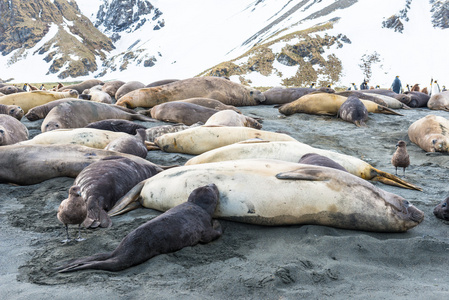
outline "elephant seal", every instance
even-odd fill
[[[138,89],[144,88],[145,86],[144,84],[138,81],[130,81],[120,86],[115,95],[115,99],[118,100],[123,96],[126,95],[126,94]]]
[[[103,85],[104,83],[103,81],[95,79],[90,79],[80,83],[67,86],[63,86],[56,91],[61,92],[67,90],[75,90],[79,93],[77,94],[82,94],[84,90],[89,89],[97,85]]]
[[[398,166],[403,168],[403,175],[405,175],[405,168],[407,168],[410,164],[410,160],[409,155],[407,152],[406,145],[405,141],[401,140],[396,144],[396,150],[394,154],[393,155],[391,162],[393,166],[394,166],[396,171],[396,176],[397,174],[397,170]]]
[[[75,98],[79,95],[76,91],[72,90],[65,92],[61,92],[43,91],[37,90],[37,91],[18,93],[4,96],[0,98],[0,104],[11,105],[15,105],[20,106],[23,110],[25,114],[32,108],[52,101],[64,98]]]
[[[0,183],[11,183],[21,185],[29,185],[39,183],[52,178],[59,177],[69,177],[74,178],[86,167],[90,164],[103,158],[110,156],[124,156],[136,161],[144,160],[142,158],[132,155],[125,154],[73,144],[55,145],[23,145],[15,144],[1,147],[0,156]]]
[[[172,133],[204,125],[204,124],[199,122],[189,126],[186,125],[181,123],[172,125],[165,125],[157,126],[146,129],[146,141],[153,142],[154,142],[156,138],[163,135],[167,133]]]
[[[343,102],[338,110],[338,111],[336,116],[348,122],[354,123],[358,127],[362,126],[366,126],[366,122],[368,119],[368,111],[366,107],[358,97],[354,96],[349,96],[346,101]]]
[[[16,105],[8,105],[0,104],[0,114],[4,114],[9,115],[14,118],[20,121],[24,115],[24,112],[22,108]]]
[[[87,216],[82,224],[87,228],[110,227],[112,223],[107,213],[115,204],[124,195],[139,182],[152,176],[164,170],[157,165],[145,160],[136,161],[125,157],[117,156],[110,156],[97,161],[91,164],[81,171],[75,180],[74,186],[79,186],[81,193],[87,204]]]
[[[27,140],[29,136],[29,133],[27,128],[25,125],[15,118],[10,116],[11,115],[0,114],[0,146],[10,145]]]
[[[440,110],[449,111],[449,91],[445,91],[437,94],[432,95],[428,101],[427,106],[429,109],[436,110]]]
[[[16,87],[12,86],[5,85],[7,86],[0,87],[0,93],[5,94],[3,95],[13,94],[18,92],[18,89]]]
[[[308,153],[304,155],[303,155],[299,161],[298,162],[298,163],[305,164],[314,165],[332,168],[340,170],[346,172],[348,172],[343,166],[331,159],[325,156],[320,155],[316,153]]]
[[[120,80],[115,80],[111,81],[105,82],[103,86],[102,87],[102,91],[107,93],[110,97],[115,98],[116,93],[119,88],[123,85],[125,84],[125,82]]]
[[[186,247],[195,245],[199,243],[208,243],[220,237],[222,233],[221,227],[218,221],[211,219],[219,200],[218,190],[215,184],[209,184],[197,188],[190,193],[179,205],[168,210],[164,213],[145,223],[127,235],[113,252],[98,254],[92,256],[71,261],[59,268],[59,272],[68,272],[87,269],[96,269],[112,271],[119,271],[140,264],[157,255],[174,252]],[[184,202],[186,198],[188,202]]]
[[[241,111],[235,107],[231,105],[226,105],[224,104],[220,101],[214,99],[206,98],[188,98],[190,99],[179,100],[177,101],[192,103],[203,106],[220,111],[221,110],[233,110],[237,112],[237,113],[241,113]]]
[[[279,107],[279,112],[287,116],[296,113],[302,113],[324,115],[337,115],[339,108],[348,97],[327,93],[313,93],[304,96],[290,103],[285,104]],[[369,112],[374,113],[380,113],[402,115],[388,108],[377,104],[371,101],[361,100]]]
[[[103,120],[95,122],[90,123],[84,127],[87,128],[92,128],[117,132],[123,132],[134,135],[136,134],[138,129],[146,129],[146,127],[144,126],[128,120],[118,119],[105,119],[107,120]]]
[[[420,119],[411,124],[408,129],[408,134],[410,141],[414,143],[427,152],[449,152],[449,120],[443,117],[432,115],[428,115]]]
[[[378,96],[382,96],[384,95],[371,94],[360,92],[361,91],[345,90],[347,91],[342,91],[335,94],[340,95],[346,97],[354,96],[360,99],[372,101],[378,104],[389,107],[388,106],[387,103]]]
[[[332,168],[273,160],[246,159],[177,167],[164,171],[138,184],[109,211],[110,216],[118,214],[136,199],[145,207],[163,211],[180,204],[191,191],[207,182],[214,182],[218,187],[220,198],[214,217],[260,225],[290,225],[311,224],[356,230],[387,232],[403,232],[418,225],[424,219],[424,213],[399,196],[385,191],[354,175]]]
[[[296,141],[274,141],[270,142],[264,141],[243,141],[245,142],[236,143],[214,149],[192,158],[187,161],[184,165],[190,165],[233,160],[257,158],[262,159],[273,159],[292,162],[298,162],[302,156],[308,153],[315,153],[329,158],[341,165],[350,173],[366,180],[378,181],[389,185],[418,190],[422,189],[391,174],[377,169],[364,161],[355,157],[333,151],[315,148],[306,144]]]
[[[85,219],[87,215],[87,207],[86,202],[83,198],[81,194],[80,186],[75,185],[70,188],[68,198],[62,201],[58,209],[57,216],[58,220],[64,225],[66,233],[66,239],[61,242],[66,243],[70,241],[68,230],[68,225],[73,224],[78,225],[78,236],[77,241],[82,241],[80,230],[81,225]]]
[[[262,104],[267,105],[283,104],[292,102],[305,95],[316,92],[335,93],[335,90],[327,87],[319,88],[320,89],[312,88],[290,88],[276,87],[268,90],[263,93],[266,99]]]
[[[173,133],[168,133],[156,138],[154,143],[163,151],[168,152],[182,153],[196,155],[214,149],[238,142],[244,141],[250,139],[260,139],[268,141],[296,141],[295,139],[285,134],[259,130],[247,127],[229,127],[225,126],[221,127],[211,126],[200,126]]]
[[[415,91],[411,91],[409,92],[405,92],[406,95],[410,96],[410,101],[406,104],[410,107],[414,108],[423,107],[427,107],[427,104],[430,98],[430,96],[424,93]]]
[[[205,126],[227,126],[248,127],[258,129],[262,129],[262,125],[258,122],[262,120],[257,120],[251,117],[240,114],[232,110],[223,110],[216,113],[209,117],[205,123]]]
[[[88,93],[84,93],[78,96],[78,98],[86,100],[94,101],[95,102],[111,104],[113,103],[112,98],[108,93],[104,92],[101,90],[96,90],[90,89],[86,92]],[[85,99],[81,96],[83,96],[86,95],[90,96],[90,99]]]
[[[157,87],[139,89],[127,94],[126,96],[117,101],[117,105],[133,108],[138,107],[145,107],[150,108],[159,104],[167,102],[191,98],[200,97],[210,98],[218,100],[227,105],[242,106],[257,105],[265,100],[265,96],[259,91],[220,77],[196,77],[182,80],[165,85]]]
[[[178,79],[164,79],[166,80],[161,80],[153,82],[149,84],[148,84],[145,86],[146,88],[159,86],[169,84],[180,80]]]
[[[411,98],[409,95],[403,94],[398,94],[393,91],[384,89],[372,89],[368,90],[364,90],[361,92],[366,93],[370,93],[379,94],[395,98],[401,102],[406,104],[410,102]]]
[[[441,219],[449,221],[449,197],[448,197],[444,200],[434,208],[433,212],[436,217]]]
[[[182,123],[189,126],[198,122],[204,123],[213,115],[219,111],[214,109],[191,103],[177,101],[168,102],[159,104],[150,109],[151,118],[167,122],[176,123]]]
[[[146,134],[145,129],[138,129],[136,135],[134,136],[131,135],[120,137],[111,141],[105,148],[105,150],[115,151],[117,152],[130,154],[135,155],[142,158],[146,158],[148,151],[146,147],[145,142]]]
[[[123,137],[134,136],[121,132],[115,132],[91,128],[75,128],[73,129],[59,129],[40,133],[29,140],[21,142],[22,145],[28,145],[45,144],[49,145],[60,144],[76,144],[94,148],[103,149],[114,140]]]
[[[108,119],[142,120],[141,121],[153,122],[154,120],[141,114],[136,113],[135,111],[114,105],[83,100],[76,100],[74,101],[70,101],[60,104],[52,109],[47,115],[42,123],[41,128],[42,132],[50,131],[55,129],[68,128],[81,128],[93,122]]]
[[[48,103],[37,106],[30,109],[25,115],[26,118],[30,121],[36,121],[40,119],[44,119],[46,117],[53,107],[58,106],[59,104],[71,101],[76,101],[80,98],[62,98],[64,99],[55,100]]]

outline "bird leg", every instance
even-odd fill
[[[75,240],[79,242],[81,241],[83,241],[86,239],[82,238],[81,239],[80,232],[81,224],[79,224],[78,229],[78,238]]]
[[[66,235],[67,237],[66,239],[61,241],[63,243],[67,243],[71,241],[69,236],[68,229],[68,224],[65,224]]]

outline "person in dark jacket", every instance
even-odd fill
[[[401,93],[402,86],[401,82],[399,78],[399,76],[396,76],[391,86],[391,89],[395,92],[399,94],[400,93]]]

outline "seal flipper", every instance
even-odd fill
[[[100,253],[95,255],[79,259],[71,260],[67,261],[60,267],[54,269],[60,273],[65,273],[80,270],[88,269],[113,270],[115,263],[111,260],[112,256],[112,253]]]
[[[137,208],[138,206],[133,205],[134,202],[138,201],[139,197],[140,197],[140,193],[144,186],[146,180],[143,180],[131,189],[130,191],[117,201],[117,203],[109,210],[108,214],[109,216],[113,216],[118,215],[130,210],[129,207]]]
[[[316,168],[302,168],[304,169],[293,170],[295,171],[284,172],[276,174],[276,178],[278,179],[285,180],[303,180],[318,181],[322,181],[330,179],[330,177],[324,172],[323,171]]]

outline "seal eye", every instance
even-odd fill
[[[432,144],[434,144],[435,145],[437,141],[438,140],[434,139],[432,140]]]
[[[3,134],[4,132],[4,130],[0,129],[0,133]]]
[[[446,202],[442,204],[443,209],[444,208],[448,205],[447,204]]]

